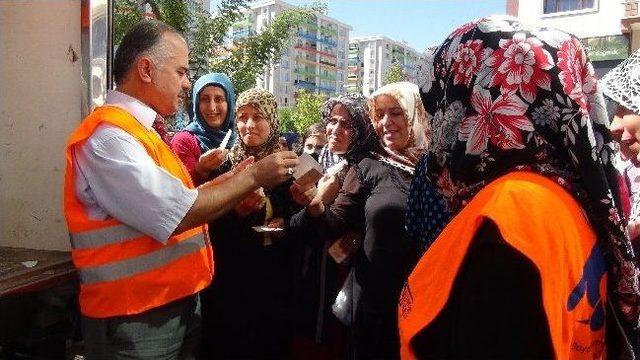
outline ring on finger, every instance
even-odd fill
[[[294,174],[295,170],[293,167],[289,167],[287,170],[287,174],[291,176],[292,175]]]

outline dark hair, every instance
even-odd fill
[[[175,29],[163,22],[158,20],[142,20],[134,25],[124,36],[116,51],[113,63],[113,76],[116,84],[120,84],[127,74],[135,61],[139,56],[155,46],[159,43],[162,36],[165,32],[170,32],[181,36]]]
[[[320,123],[312,123],[307,129],[304,133],[303,138],[303,143],[309,137],[314,134],[321,134],[325,137],[325,128],[324,124]]]

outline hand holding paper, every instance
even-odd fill
[[[204,178],[208,177],[209,173],[214,170],[221,166],[224,162],[229,151],[226,149],[215,148],[208,151],[201,155],[196,165],[196,170],[201,177]]]
[[[307,188],[311,185],[316,183],[322,176],[322,168],[320,164],[308,154],[304,153],[298,158],[300,162],[293,173],[293,177],[295,178],[295,182],[303,188]]]

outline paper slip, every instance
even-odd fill
[[[222,141],[218,147],[220,149],[225,149],[230,139],[232,132],[232,131],[230,128],[225,135],[225,136]]]
[[[315,184],[322,176],[322,168],[320,164],[308,154],[303,154],[298,158],[300,162],[296,168],[293,176],[298,184],[301,185]]]
[[[207,151],[203,154],[200,156],[207,156],[216,150],[221,149],[225,149],[230,139],[232,130],[228,130],[225,136],[220,144],[217,148],[214,148]]]
[[[251,228],[253,229],[253,230],[260,233],[267,232],[279,232],[284,231],[284,229],[279,227],[275,227],[261,226],[255,226]]]
[[[344,159],[339,162],[335,164],[327,169],[325,175],[327,176],[331,176],[335,175],[343,169],[347,164],[347,160],[345,159]]]

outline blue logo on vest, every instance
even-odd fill
[[[602,278],[606,272],[606,266],[604,256],[600,245],[596,244],[592,249],[591,253],[586,262],[583,269],[583,276],[569,296],[567,307],[569,311],[573,311],[586,293],[588,301],[591,306],[594,310],[589,319],[580,320],[580,323],[589,324],[592,331],[596,331],[602,328],[604,324],[605,315],[603,303],[600,292],[600,283]]]

